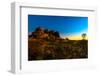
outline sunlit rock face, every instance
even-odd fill
[[[29,33],[29,38],[33,38],[34,40],[34,38],[41,39],[49,39],[50,40],[61,39],[59,33],[59,32],[51,30],[46,29],[39,27],[38,28],[37,27],[35,31],[33,31],[30,35]]]

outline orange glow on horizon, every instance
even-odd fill
[[[68,38],[71,40],[82,40],[83,39],[82,36],[69,36]],[[88,37],[86,37],[86,40],[88,40]]]

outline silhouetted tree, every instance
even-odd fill
[[[86,33],[83,33],[82,36],[82,37],[84,41],[86,37]]]

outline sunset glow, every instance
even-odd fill
[[[55,30],[55,31],[59,32],[59,33],[62,38],[66,38],[66,37],[70,39],[71,40],[82,40],[82,36],[80,36],[84,33],[86,33],[87,36],[88,26],[88,18],[86,17],[81,17],[67,16],[52,16],[38,15],[29,15],[28,18],[28,26],[29,24],[28,32],[30,33],[36,29],[34,28],[41,27],[45,29],[51,30]],[[88,39],[87,37],[86,39]]]

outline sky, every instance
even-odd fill
[[[44,15],[28,15],[28,33],[31,33],[33,30],[34,32],[37,27],[42,27],[42,28],[51,30],[58,31],[59,32],[61,37],[64,38],[68,37],[69,39],[76,40],[82,39],[81,35],[82,33],[86,33],[87,35],[88,29],[88,17],[73,16],[58,16]]]

